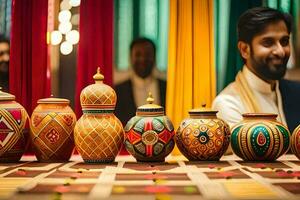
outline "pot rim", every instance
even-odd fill
[[[242,114],[243,118],[248,118],[246,117],[250,118],[248,117],[255,118],[277,118],[278,114],[272,113],[244,113]]]
[[[49,97],[51,98],[46,98],[40,99],[36,102],[39,104],[69,104],[70,102],[70,100],[62,98],[57,98]]]

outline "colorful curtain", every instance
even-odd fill
[[[237,33],[236,31],[238,19],[241,14],[248,9],[253,7],[264,6],[270,7],[281,10],[281,11],[290,13],[293,17],[294,21],[294,26],[293,32],[295,36],[297,33],[297,29],[299,22],[299,17],[300,0],[246,0],[242,1],[238,0],[214,0],[215,4],[215,30],[216,28],[215,36],[216,46],[215,50],[216,58],[217,80],[217,91],[218,93],[231,82],[234,81],[235,76],[237,72],[242,68],[243,63],[240,57],[237,47]],[[296,44],[296,37],[293,37],[293,43]]]
[[[90,0],[81,1],[80,10],[80,22],[79,26],[80,38],[78,49],[78,54],[77,75],[76,84],[75,107],[75,111],[79,119],[82,113],[80,103],[80,93],[82,89],[90,84],[94,83],[93,76],[96,72],[97,67],[100,67],[101,73],[105,76],[104,83],[111,85],[112,83],[113,38],[113,0],[100,1]]]
[[[215,0],[215,20],[216,32],[215,36],[216,46],[215,50],[216,58],[217,80],[217,91],[219,92],[231,82],[234,81],[236,74],[241,68],[243,66],[243,62],[240,56],[239,52],[237,48],[237,23],[240,15],[245,11],[250,8],[260,6],[262,5],[262,0],[242,0],[244,1],[236,0],[225,0],[227,1],[219,0]]]
[[[25,107],[29,115],[31,115],[32,110],[36,107],[38,99],[48,97],[50,96],[50,72],[47,71],[47,46],[46,42],[47,24],[48,0],[13,0],[12,5],[11,45],[10,66],[10,92],[16,96],[16,100]]]
[[[188,112],[190,109],[200,107],[202,103],[206,103],[209,108],[215,95],[215,77],[213,24],[213,1],[209,0],[171,0],[170,4],[169,46],[168,65],[167,79],[168,80],[167,89],[166,113],[170,118],[174,125],[175,129],[177,129],[181,121],[188,116]]]
[[[115,6],[115,37],[114,35],[115,43],[115,65],[118,70],[126,70],[130,67],[129,64],[129,54],[130,52],[129,47],[132,40],[137,37],[147,37],[151,39],[155,42],[157,50],[157,65],[158,69],[162,71],[166,71],[167,62],[168,32],[168,26],[169,4],[167,0],[114,0]]]
[[[11,0],[0,0],[0,34],[4,34],[5,36],[9,38],[10,36],[11,17]]]
[[[269,7],[277,9],[287,13],[289,13],[292,15],[293,19],[292,41],[293,45],[292,46],[292,51],[290,60],[288,63],[288,68],[296,67],[300,67],[300,66],[295,65],[295,57],[294,59],[295,54],[294,53],[296,49],[297,51],[296,45],[297,47],[297,40],[299,40],[296,36],[298,35],[299,21],[299,20],[300,0],[263,0],[263,5]]]

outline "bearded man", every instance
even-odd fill
[[[239,19],[238,26],[238,48],[244,63],[242,70],[237,75],[235,81],[227,86],[216,98],[213,102],[213,109],[218,110],[218,116],[228,122],[231,127],[238,122],[242,120],[242,114],[251,112],[260,113],[273,113],[278,114],[277,120],[288,126],[289,130],[293,131],[296,126],[300,124],[300,83],[286,80],[283,79],[287,69],[287,63],[290,56],[290,47],[291,19],[290,15],[281,12],[271,8],[260,7],[251,9],[243,13]]]

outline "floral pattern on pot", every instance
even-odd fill
[[[191,161],[210,160],[219,160],[228,148],[230,139],[230,130],[228,124],[222,120],[218,119],[216,115],[217,111],[213,111],[205,108],[196,109],[189,111],[190,118],[183,120],[178,129],[175,137],[177,146],[182,154]]]

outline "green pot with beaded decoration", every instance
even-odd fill
[[[233,152],[244,160],[247,161],[274,161],[289,150],[291,143],[290,139],[291,135],[287,127],[281,123],[276,120],[277,114],[259,113],[247,113],[243,115],[243,120],[232,128],[231,139],[231,144]]]

